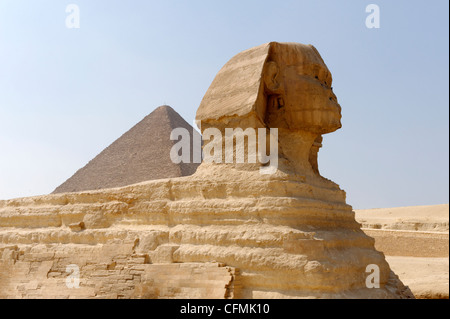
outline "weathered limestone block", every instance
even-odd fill
[[[0,201],[0,250],[2,258],[0,266],[0,296],[16,298],[30,298],[38,296],[49,298],[75,297],[92,298],[201,298],[205,297],[228,298],[411,298],[409,291],[390,270],[383,254],[374,249],[374,240],[362,231],[350,206],[345,201],[345,192],[336,184],[320,176],[317,164],[317,154],[322,142],[322,135],[340,129],[340,107],[331,88],[331,74],[316,49],[310,45],[270,43],[243,52],[232,58],[217,75],[199,107],[196,118],[202,129],[215,128],[225,136],[226,128],[278,128],[277,165],[272,174],[260,174],[264,163],[236,163],[237,154],[233,152],[233,163],[202,163],[195,174],[188,177],[151,181],[119,188],[77,193],[67,193]],[[367,265],[378,265],[380,288],[371,289],[366,286]],[[72,275],[65,270],[72,263],[79,267],[80,284],[78,289],[67,288],[66,279]],[[226,146],[224,141],[211,140],[213,146]],[[249,152],[244,148],[244,157],[249,158]]]
[[[157,264],[145,265],[144,270],[140,284],[136,287],[133,298],[162,298],[166,299],[171,298],[196,298],[211,299],[238,298],[239,296],[235,294],[235,286],[238,287],[235,281],[236,269],[215,263],[177,263],[173,264]]]

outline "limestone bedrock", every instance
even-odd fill
[[[39,297],[126,298],[411,298],[411,293],[391,270],[382,253],[375,250],[374,240],[362,231],[351,206],[346,203],[345,192],[336,184],[320,176],[317,164],[317,155],[322,142],[322,135],[341,128],[341,109],[331,87],[331,74],[316,49],[310,45],[271,42],[239,53],[220,70],[204,97],[195,118],[202,131],[214,127],[224,133],[226,128],[278,128],[278,165],[274,174],[260,175],[261,163],[202,163],[193,176],[151,181],[119,188],[31,197],[0,202],[0,257],[0,296],[19,298]],[[65,281],[69,275],[65,270],[71,263],[80,267],[80,288],[68,289]],[[369,289],[366,285],[368,265],[378,265],[380,288]]]

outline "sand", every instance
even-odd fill
[[[356,210],[356,220],[362,224],[363,229],[367,234],[375,239],[375,247],[386,255],[391,268],[399,277],[405,285],[409,287],[417,299],[449,299],[449,204],[442,205]]]
[[[428,258],[414,257],[392,256],[387,256],[387,260],[390,265],[392,270],[396,273],[405,285],[409,286],[409,287],[417,299],[449,299],[449,258]]]

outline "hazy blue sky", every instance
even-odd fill
[[[191,124],[203,96],[217,72],[232,56],[245,49],[271,41],[311,43],[318,49],[333,75],[333,88],[343,109],[343,128],[335,133],[324,136],[324,146],[318,155],[321,174],[335,181],[347,192],[348,203],[357,208],[367,208],[448,203],[449,181],[449,2],[445,0],[422,1],[336,0],[274,1],[249,0],[229,1],[111,1],[54,0],[42,1],[0,0],[0,199],[43,194],[50,192],[131,127],[161,104],[169,104]],[[365,24],[367,5],[372,3],[380,7],[380,29],[368,29]],[[80,9],[80,29],[66,28],[66,5],[76,3]]]

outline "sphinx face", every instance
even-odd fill
[[[341,106],[337,103],[337,99],[332,91],[331,84],[331,77],[326,75],[330,73],[323,66],[315,65],[313,67],[305,69],[304,67],[294,66],[287,67],[285,70],[285,92],[284,99],[286,110],[285,112],[286,120],[290,128],[299,129],[321,133],[327,133],[335,131],[341,127]]]
[[[341,108],[333,91],[331,86],[332,82],[331,74],[326,66],[322,61],[317,52],[310,47],[302,46],[301,50],[297,50],[289,56],[290,61],[285,61],[281,54],[275,62],[278,67],[277,74],[273,73],[273,66],[265,70],[270,73],[268,78],[277,83],[271,87],[280,87],[275,90],[269,90],[268,107],[267,105],[268,117],[268,124],[272,127],[277,127],[298,130],[302,130],[322,134],[333,132],[341,127]]]

